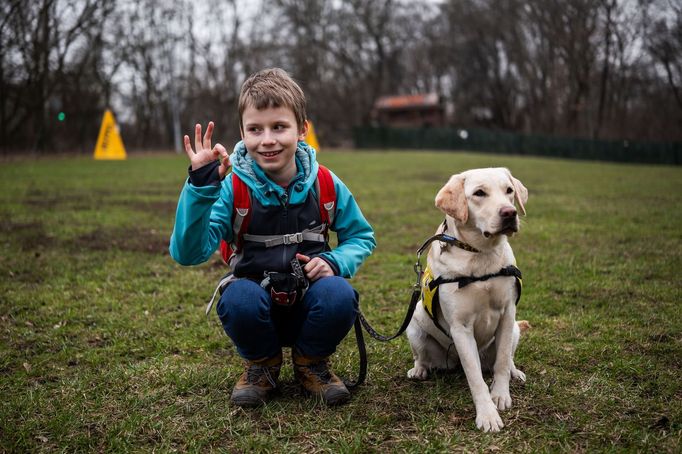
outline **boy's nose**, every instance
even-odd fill
[[[264,133],[262,141],[263,146],[264,145],[273,145],[277,142],[276,141],[271,131],[265,130]]]

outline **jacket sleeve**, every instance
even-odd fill
[[[332,173],[336,194],[336,211],[331,230],[336,232],[338,240],[338,245],[334,250],[320,254],[320,257],[331,263],[340,276],[347,278],[354,276],[360,266],[371,253],[376,246],[373,229],[364,216],[349,189],[337,176]]]
[[[169,249],[171,257],[181,265],[196,265],[207,261],[218,247],[222,239],[231,240],[232,234],[231,228],[232,202],[231,174],[219,185],[195,186],[187,179],[179,197],[173,232],[171,236]]]

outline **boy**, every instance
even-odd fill
[[[217,312],[225,330],[246,362],[245,370],[232,390],[231,401],[239,406],[257,406],[266,400],[276,388],[282,360],[282,346],[291,346],[295,377],[307,392],[320,396],[329,405],[344,403],[351,397],[342,381],[329,369],[328,359],[353,325],[358,308],[358,295],[344,278],[350,278],[375,247],[374,234],[347,187],[332,173],[332,179],[336,195],[335,214],[331,227],[338,235],[338,247],[330,251],[321,217],[316,186],[318,167],[314,150],[303,141],[307,131],[304,93],[285,71],[276,68],[261,71],[248,78],[242,86],[239,101],[240,133],[242,138],[230,156],[220,143],[211,148],[211,138],[214,126],[210,121],[202,140],[200,124],[195,126],[195,147],[193,151],[188,135],[184,137],[185,150],[191,162],[189,177],[180,195],[170,247],[171,256],[183,266],[203,263],[213,254],[222,239],[235,243],[233,223],[234,199],[232,179],[236,176],[248,186],[251,200],[250,219],[233,272],[234,278],[224,290],[217,306]],[[270,280],[280,276],[291,276],[300,263],[308,283],[307,290],[300,285],[280,292]],[[296,295],[292,302],[277,295]],[[303,231],[316,232],[301,239]],[[268,246],[264,238],[278,240]]]

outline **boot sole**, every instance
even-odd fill
[[[272,396],[276,391],[276,389],[273,389],[264,396],[260,395],[256,393],[247,393],[240,395],[231,395],[230,402],[235,405],[242,407],[256,407],[261,406],[267,402]]]
[[[324,401],[331,406],[339,405],[347,403],[350,399],[350,393],[346,392],[338,392],[326,397],[322,396]]]
[[[315,397],[319,397],[326,405],[333,406],[339,405],[347,403],[350,399],[351,395],[348,391],[344,392],[342,391],[334,393],[327,397],[325,397],[323,393],[313,392],[307,389],[302,385],[300,385],[301,390],[302,390],[304,395]]]
[[[260,399],[254,400],[247,397],[241,398],[231,398],[230,402],[234,405],[241,407],[245,407],[252,408],[261,406],[265,404],[265,400]]]

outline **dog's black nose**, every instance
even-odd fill
[[[500,209],[499,213],[500,217],[505,218],[512,218],[516,216],[517,212],[515,208],[513,207],[504,207]]]

